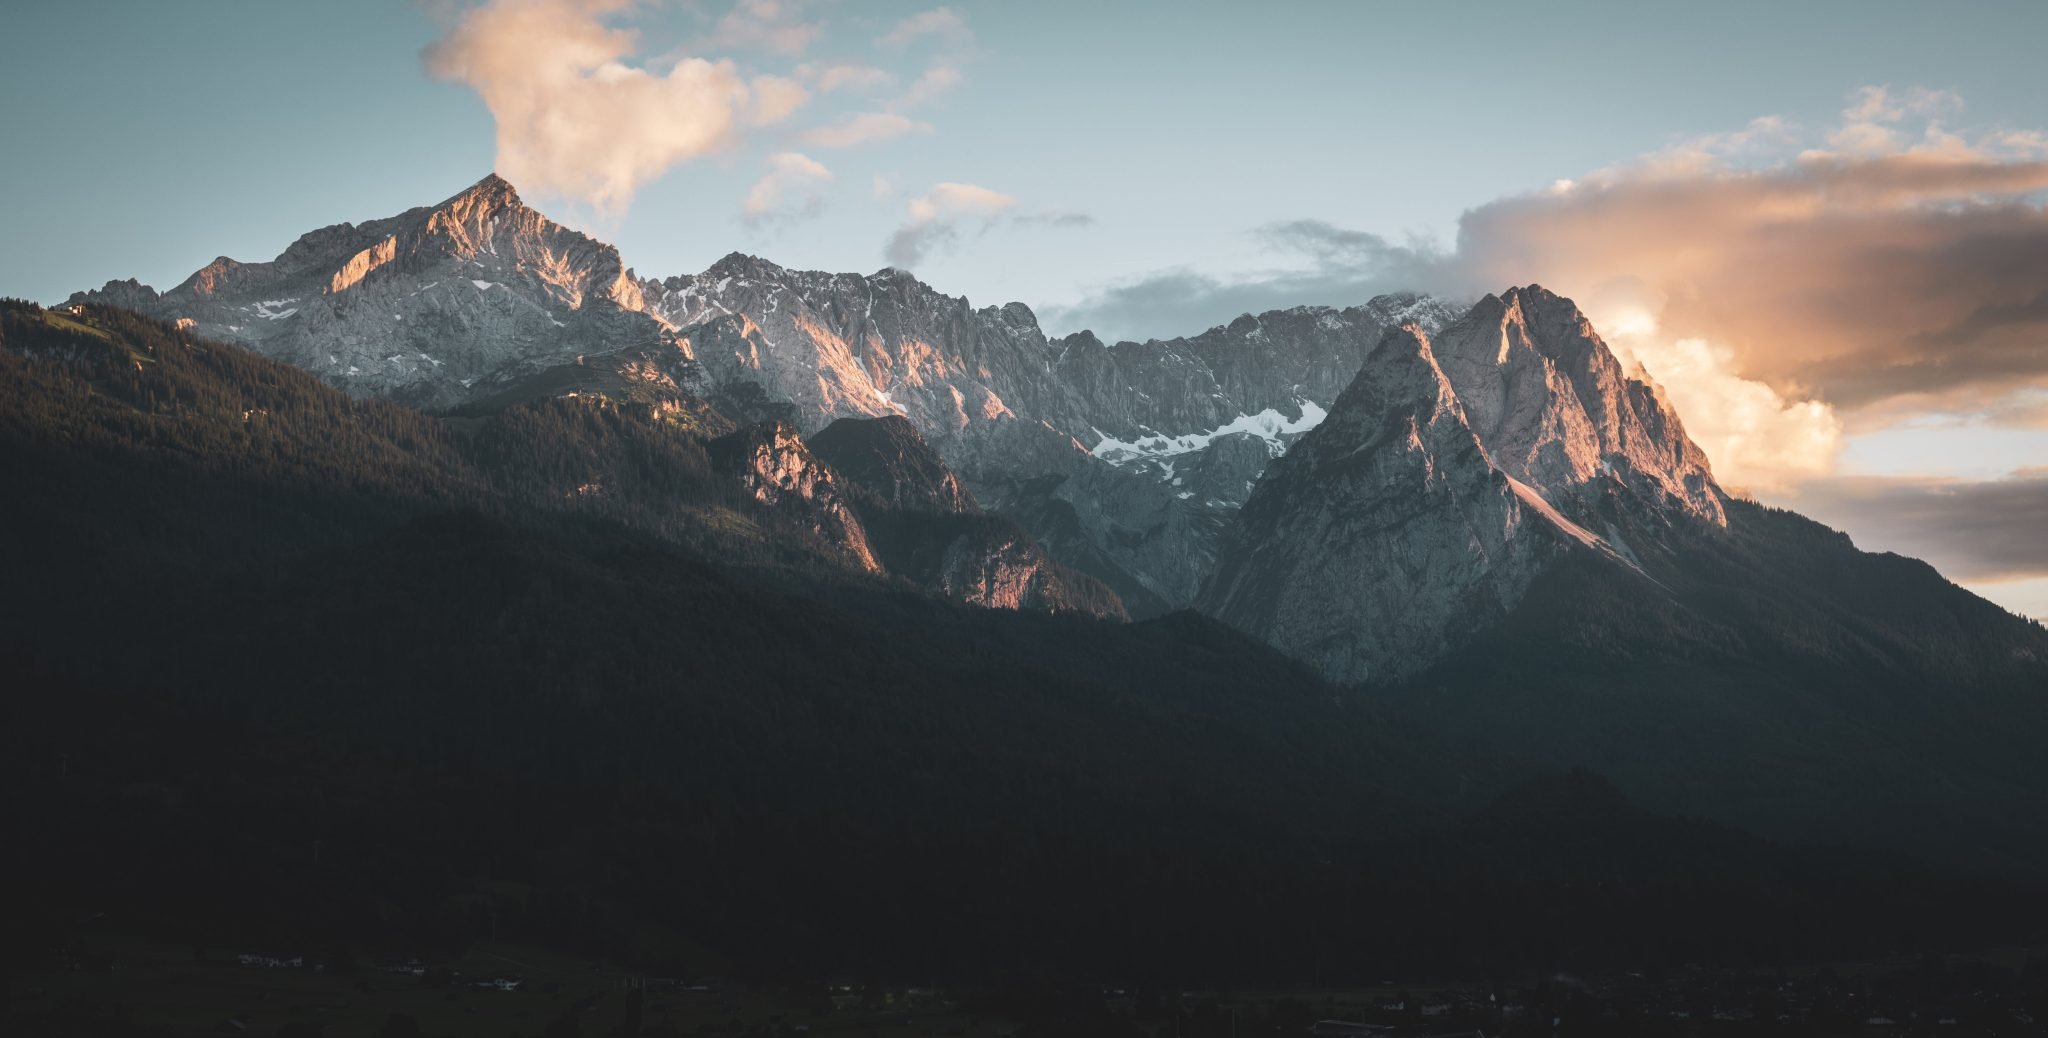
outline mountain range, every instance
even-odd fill
[[[495,175],[433,207],[308,233],[267,263],[217,259],[168,292],[116,281],[50,308],[11,302],[1,314],[8,564],[41,592],[4,602],[5,651],[51,688],[172,688],[207,719],[289,733],[352,767],[387,758],[424,775],[527,774],[612,804],[604,839],[657,830],[676,854],[752,846],[748,875],[703,865],[687,905],[733,946],[748,945],[746,914],[710,906],[721,883],[764,905],[801,878],[834,928],[881,925],[852,902],[883,886],[873,911],[911,903],[933,876],[889,840],[940,841],[952,866],[1000,872],[1034,894],[1011,917],[978,902],[986,889],[936,883],[931,940],[962,920],[1028,929],[1048,946],[1087,942],[1029,914],[1089,886],[1088,860],[1115,863],[1088,905],[1146,902],[1163,861],[1186,861],[1182,895],[1213,900],[1258,880],[1328,898],[1347,881],[1428,885],[1419,874],[1321,872],[1475,811],[1500,823],[1496,795],[1534,777],[1590,768],[1651,812],[1703,818],[1789,844],[1860,848],[2023,881],[2048,875],[2048,631],[1968,594],[1919,561],[1860,551],[1841,533],[1726,491],[1655,379],[1614,354],[1572,300],[1531,284],[1465,304],[1414,294],[1248,315],[1190,338],[1106,344],[1088,332],[1049,337],[1023,303],[976,308],[894,269],[866,275],[797,271],[735,253],[694,277],[641,278],[612,247],[549,221]],[[799,862],[807,834],[845,856],[861,884],[828,882]],[[1228,916],[1240,938],[1304,907],[1276,893],[1273,909]],[[999,864],[1024,830],[1073,847]],[[1209,945],[1159,903],[1155,935]],[[1630,841],[1669,827],[1603,808]],[[95,651],[110,624],[130,632],[127,652]]]
[[[809,435],[839,418],[904,415],[991,509],[1015,517],[1062,557],[1114,587],[1134,615],[1155,615],[1193,603],[1225,522],[1268,462],[1340,392],[1383,330],[1408,319],[1434,328],[1458,308],[1423,296],[1387,296],[1344,310],[1310,306],[1245,318],[1190,339],[1107,346],[1087,332],[1049,339],[1023,303],[977,309],[892,269],[865,276],[788,270],[756,257],[732,254],[693,278],[639,279],[612,248],[546,220],[495,174],[441,203],[386,219],[311,231],[271,262],[243,264],[223,256],[166,293],[127,281],[74,295],[70,303],[122,305],[296,365],[353,394],[438,409],[486,408],[578,390],[667,406],[703,400],[738,422],[778,419]]]

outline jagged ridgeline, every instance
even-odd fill
[[[777,779],[752,760],[743,773],[793,798],[863,771],[862,746],[889,746],[890,795],[932,809],[930,826],[871,803],[830,802],[893,834],[959,833],[979,854],[1037,823],[1131,863],[1194,854],[1191,884],[1222,897],[1225,875],[1286,887],[1369,831],[1408,834],[1476,808],[1520,779],[1586,766],[1655,812],[1692,814],[1785,841],[1881,848],[2008,875],[2048,876],[2048,635],[1911,560],[1861,552],[1838,532],[1724,492],[1658,385],[1614,355],[1571,300],[1531,284],[1463,306],[1412,294],[1248,316],[1189,338],[1106,344],[1086,332],[1050,338],[1023,304],[976,308],[892,269],[866,275],[795,271],[735,253],[698,276],[641,279],[606,245],[549,222],[495,176],[435,207],[307,235],[270,263],[216,262],[167,293],[124,282],[73,297],[77,312],[7,307],[10,549],[36,589],[7,603],[24,651],[62,677],[77,663],[53,648],[104,620],[103,602],[179,602],[180,621],[229,610],[234,622],[172,629],[241,668],[247,644],[317,645],[310,616],[424,667],[322,655],[349,698],[458,686],[479,645],[526,662],[530,675],[487,672],[548,702],[609,704],[619,685],[748,745],[780,745],[787,716],[819,759]],[[440,578],[478,581],[406,621],[452,634],[397,633],[356,568],[418,592],[402,571],[474,537],[489,548]],[[772,659],[776,686],[765,699],[740,676]],[[701,674],[717,675],[715,708],[690,698]],[[803,813],[853,848],[849,823]],[[1079,858],[1036,864],[1081,883]],[[741,802],[746,788],[691,772]]]
[[[735,253],[695,277],[638,279],[612,247],[557,225],[523,203],[510,185],[494,175],[442,203],[382,220],[328,227],[302,237],[272,262],[242,263],[223,257],[164,294],[126,281],[71,299],[130,307],[293,364],[354,395],[435,408],[486,412],[524,400],[582,391],[667,407],[707,401],[735,422],[782,420],[806,436],[843,417],[904,416],[989,508],[1018,520],[1061,559],[1110,585],[1135,615],[1155,615],[1191,604],[1214,555],[1216,535],[1265,465],[1342,391],[1383,329],[1412,318],[1434,328],[1457,310],[1425,296],[1386,296],[1354,308],[1305,307],[1243,319],[1190,339],[1107,346],[1087,332],[1049,340],[1023,303],[977,309],[893,269],[866,275],[795,271]]]
[[[1217,623],[1190,614],[1121,623],[1106,592],[1049,561],[1014,525],[987,510],[903,419],[842,419],[808,440],[792,428],[579,394],[450,419],[344,394],[296,369],[116,308],[0,307],[0,477],[10,489],[0,561],[11,578],[0,596],[0,790],[36,900],[17,914],[3,951],[42,950],[81,918],[201,945],[449,949],[483,937],[540,942],[654,971],[814,978],[854,970],[964,981],[1049,969],[1068,977],[1340,979],[1365,971],[1511,969],[1547,962],[1745,961],[2004,939],[2007,909],[2034,903],[2031,888],[1928,871],[1882,855],[1804,850],[1646,811],[1592,778],[1537,783],[1486,807],[1526,773],[1507,755],[1477,754]]]

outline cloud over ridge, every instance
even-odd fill
[[[1189,333],[1244,312],[1308,303],[1355,304],[1387,290],[1423,290],[1465,299],[1532,280],[1574,297],[1604,332],[1690,406],[1680,408],[1723,474],[1737,483],[1770,488],[1829,470],[1844,432],[1935,409],[2040,415],[2010,401],[2048,385],[2048,140],[2032,131],[1956,129],[1963,101],[1949,92],[1871,87],[1855,92],[1833,128],[1807,133],[1784,118],[1765,116],[1733,132],[1692,138],[1640,159],[1469,209],[1450,245],[1397,240],[1308,219],[1256,228],[1253,240],[1290,265],[1232,275],[1176,269],[1106,287],[1074,305],[1041,310],[1062,329],[1090,326],[1107,335]]]
[[[523,187],[588,202],[602,213],[621,213],[638,189],[673,166],[731,147],[742,126],[775,123],[790,116],[809,96],[799,84],[783,77],[746,78],[732,62],[684,56],[662,71],[647,64],[632,64],[640,42],[633,30],[612,27],[610,20],[634,8],[630,0],[494,0],[463,11],[444,36],[422,52],[423,66],[431,76],[475,88],[497,121],[497,170]]]

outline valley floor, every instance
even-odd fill
[[[1187,990],[1022,982],[974,988],[853,980],[774,987],[657,976],[525,944],[485,942],[428,962],[406,954],[368,955],[355,950],[275,956],[100,933],[80,933],[40,961],[21,965],[6,980],[0,1018],[8,1033],[121,1036],[248,1035],[390,1038],[397,1036],[608,1035],[856,1035],[865,1038],[1091,1038],[1250,1038],[1254,1036],[1673,1035],[2031,1035],[2048,1015],[2048,949],[2004,948],[1972,953],[1744,970],[1684,969],[1577,976],[1565,971],[1500,980],[1384,979],[1366,986]]]

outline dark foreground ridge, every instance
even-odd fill
[[[1129,625],[1071,610],[990,609],[856,560],[817,508],[839,482],[849,521],[882,530],[878,517],[983,522],[924,459],[799,471],[779,497],[729,475],[718,416],[567,397],[454,420],[347,397],[288,367],[110,308],[63,315],[12,303],[1,314],[0,477],[11,490],[5,514],[6,796],[37,898],[13,940],[16,955],[39,954],[81,920],[215,946],[456,949],[477,938],[524,939],[659,970],[823,977],[847,970],[973,978],[1052,966],[1067,976],[1296,979],[1422,968],[1463,975],[1552,963],[1753,962],[2016,939],[2039,895],[2027,882],[1980,882],[1883,854],[1799,848],[1644,809],[1591,777],[1543,783],[1485,804],[1550,764],[1444,737],[1437,706],[1335,687],[1249,638],[1187,612]],[[900,437],[887,427],[822,438],[849,459]],[[1475,687],[1445,670],[1416,688]],[[1504,639],[1550,637],[1511,623]]]

